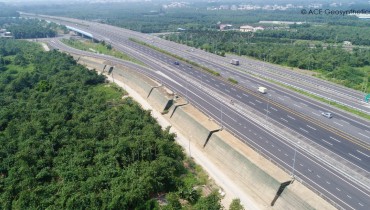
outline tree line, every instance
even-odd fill
[[[47,21],[42,21],[34,19],[14,18],[2,18],[4,19],[0,19],[0,26],[3,28],[7,29],[7,31],[11,32],[14,38],[17,39],[43,38],[51,37],[55,37],[57,34],[56,29],[57,31],[58,26],[56,24],[45,22]]]

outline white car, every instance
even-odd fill
[[[328,118],[332,118],[332,114],[329,112],[322,112],[322,114],[323,116]]]

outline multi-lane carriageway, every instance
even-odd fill
[[[310,139],[314,139],[316,143],[326,148],[359,167],[367,171],[370,171],[370,164],[366,164],[370,161],[370,154],[368,154],[369,146],[361,141],[347,134],[340,129],[336,129],[326,125],[326,122],[321,122],[301,114],[301,111],[286,108],[285,106],[281,106],[277,99],[276,102],[273,97],[265,97],[254,94],[258,99],[251,100],[246,97],[244,92],[255,93],[247,88],[224,88],[222,82],[218,84],[210,79],[210,75],[200,72],[196,69],[186,67],[188,66],[184,64],[183,65],[175,66],[173,67],[180,69],[186,74],[192,74],[201,79],[205,77],[204,82],[208,82],[212,87],[223,93],[232,97],[234,101],[239,101],[247,105],[251,106],[263,113],[268,112],[269,117],[276,120],[280,123],[292,129],[296,132]],[[175,60],[173,58],[169,57],[147,47],[139,45],[130,41],[116,33],[107,30],[99,29],[95,30],[91,27],[88,29],[97,33],[103,34],[103,37],[109,37],[110,40],[115,39],[121,44],[132,48],[144,55],[151,57],[157,61],[161,61],[172,66]],[[367,137],[365,132],[370,132],[363,123],[358,126],[364,129],[359,134]],[[270,110],[266,110],[268,103],[276,104]],[[284,94],[278,89],[273,89],[277,92],[280,91],[282,96]],[[323,121],[329,120],[320,116]],[[303,106],[303,104],[301,103],[295,106]],[[272,112],[274,109],[279,111]]]
[[[329,106],[300,95],[297,93],[283,89],[276,85],[262,80],[234,69],[237,68],[230,65],[219,64],[216,59],[208,59],[208,56],[203,55],[203,51],[194,49],[194,53],[199,53],[199,56],[189,55],[186,54],[177,50],[177,54],[196,62],[209,67],[214,70],[217,70],[223,76],[226,78],[230,77],[235,78],[240,81],[240,84],[245,87],[256,90],[259,85],[266,86],[270,90],[270,96],[278,101],[282,104],[293,109],[295,109],[306,115],[324,122],[332,127],[336,128],[349,134],[370,144],[370,138],[367,134],[370,130],[368,123],[368,121],[359,119],[339,110],[334,110]],[[105,37],[114,35],[121,38],[120,41],[126,45],[130,45],[133,47],[138,48],[139,46],[125,39],[131,36],[119,31],[109,30],[106,28],[90,28],[92,30],[105,34]],[[335,117],[331,120],[325,119],[321,117],[321,113],[326,111],[329,111],[333,113]],[[166,49],[173,49],[174,52],[176,48],[162,44],[163,40],[157,38],[156,41],[150,44],[157,44],[157,46],[162,46]],[[154,52],[152,56],[160,56],[159,52]],[[242,64],[244,68],[251,68],[246,64]],[[142,47],[142,50],[146,50],[147,48]],[[137,36],[137,32],[131,32],[133,33]],[[106,40],[110,42],[110,39]],[[223,59],[222,57],[217,59]]]
[[[243,90],[242,88],[233,86],[223,81],[219,81],[218,78],[211,77],[211,76],[200,72],[192,68],[189,68],[183,63],[178,66],[177,65],[178,69],[184,73],[188,74],[188,76],[196,79],[200,79],[200,82],[204,84],[204,85],[208,85],[212,88],[226,95],[233,95],[238,102],[243,103],[247,106],[251,106],[257,109],[264,106],[263,104],[266,99],[260,97],[254,93],[247,90]],[[257,127],[252,129],[245,129],[248,128],[245,124],[243,128],[243,123],[246,119],[237,120],[239,117],[231,117],[229,123],[224,118],[224,122],[231,131],[236,131],[233,133],[239,134],[243,134],[243,137],[251,136],[247,133],[250,132],[254,135],[259,139],[264,138],[259,134],[266,133],[266,131],[260,131]],[[280,115],[284,113],[284,109],[277,104],[276,103],[274,107],[274,101],[270,106],[270,110],[269,118],[272,118],[272,116],[276,116],[286,120],[282,121],[295,120],[300,119],[300,116],[289,112],[284,115]],[[153,57],[150,53],[150,49],[144,49],[148,52],[138,49],[134,50],[140,52],[140,54],[133,55],[140,59],[144,59],[141,57],[145,57],[146,63],[150,63],[150,67],[157,69],[164,69],[162,65],[158,65],[158,58]],[[285,157],[281,157],[276,159],[282,160],[292,158],[292,151],[286,151],[289,146],[284,146],[280,148],[274,148],[278,146],[272,143],[272,139],[265,141],[266,144],[271,143],[272,150],[270,155],[274,156],[277,151],[281,151]],[[315,179],[311,176],[312,175],[308,176],[304,171],[299,170],[299,166],[303,165],[304,169],[308,170],[308,172],[317,171],[306,166],[311,165],[316,165],[311,163],[307,165],[306,164],[298,163],[299,158],[300,159],[299,155],[297,155],[297,171],[301,174],[303,178],[307,176],[317,184],[321,182],[316,180],[322,178],[324,175],[317,174]],[[121,48],[126,51],[127,44],[126,46],[118,37],[110,36],[109,38],[116,48]],[[211,112],[207,114],[213,113],[215,119],[220,119],[214,114],[221,111],[216,109],[219,106],[212,104],[206,104],[202,105],[203,109],[207,108],[208,112]],[[307,125],[301,124],[294,122],[300,126],[299,129],[306,133],[306,131],[313,133],[312,135],[317,132],[313,129],[318,129],[313,125],[305,124]],[[345,140],[343,141],[330,135],[329,139],[322,139],[333,144],[334,141],[339,143],[342,142],[349,142]],[[344,194],[346,193],[339,193],[342,192],[348,187],[338,188],[337,187],[330,190],[326,190],[330,194],[336,191],[340,194]],[[362,196],[355,196],[351,193],[347,193],[346,198],[338,199],[342,201],[349,199],[353,204],[353,197],[360,198]],[[174,60],[172,58],[164,56],[161,62],[165,64],[172,64]],[[363,155],[367,157],[365,152],[360,150],[356,151],[354,149],[355,154],[350,153],[355,156]],[[321,184],[316,186],[322,186],[329,185],[336,182],[331,181],[329,176],[329,181],[322,182]],[[359,206],[366,204],[366,199],[362,201],[360,201],[356,204]],[[289,164],[290,161],[282,161],[286,164],[281,164],[288,168],[291,163]],[[210,107],[214,107],[215,111],[213,112],[208,110],[212,108]],[[175,78],[177,76],[172,74],[171,78]],[[160,54],[157,52],[152,52],[152,54]],[[181,81],[183,85],[187,81],[182,81]],[[367,199],[368,201],[368,196],[365,192],[365,199],[367,195]],[[225,116],[231,116],[226,113],[225,111]],[[262,140],[257,143],[262,144]],[[200,102],[193,101],[195,104]],[[324,190],[318,190],[321,192],[326,191]],[[224,105],[225,107],[229,107],[229,105]],[[307,157],[303,157],[303,159],[308,159]],[[276,112],[275,115],[270,114]],[[330,140],[335,140],[331,143]],[[267,144],[264,148],[265,149],[267,148]],[[347,204],[343,206],[346,208]],[[182,92],[184,95],[184,91],[179,91]],[[141,45],[136,47],[142,47]],[[220,106],[222,108],[222,102]],[[241,138],[244,139],[248,139],[248,138]],[[303,152],[299,154],[304,154]],[[166,58],[168,61],[167,63]],[[218,88],[223,87],[225,88]],[[337,182],[340,183],[341,181]],[[334,197],[338,198],[337,196]],[[197,90],[200,91],[202,90]],[[341,185],[336,185],[339,186]],[[362,190],[357,190],[360,191]]]
[[[216,99],[203,91],[204,88],[209,86],[199,78],[184,77],[181,72],[172,71],[162,67],[148,59],[141,60],[153,69],[163,69],[163,74],[159,74],[155,71],[107,56],[94,54],[77,50],[64,45],[59,40],[52,40],[49,45],[62,50],[73,53],[110,60],[118,64],[126,65],[150,77],[162,82],[176,92],[188,98],[190,102],[211,117],[219,122],[222,121],[225,127],[245,142],[253,147],[262,154],[270,158],[276,163],[287,170],[293,172],[293,159],[295,155],[295,176],[305,184],[323,194],[329,199],[335,202],[338,208],[349,209],[365,209],[369,204],[369,192],[336,172],[329,167],[307,154],[298,147],[286,141],[279,136],[268,131],[252,121],[242,113],[239,113],[233,109],[232,105]],[[233,87],[226,83],[223,84],[230,89]],[[124,74],[119,71],[114,71],[114,74]],[[190,80],[196,81],[198,83],[190,82]],[[181,62],[180,66],[184,65]]]

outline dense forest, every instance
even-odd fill
[[[354,47],[351,53],[338,46],[328,45],[324,46],[321,42],[313,45],[309,42],[303,42],[299,40],[287,39],[272,39],[269,37],[262,38],[251,33],[234,32],[232,31],[224,32],[211,30],[207,31],[201,31],[190,31],[162,36],[167,39],[211,52],[223,56],[228,52],[253,57],[257,59],[273,63],[310,70],[316,70],[323,74],[327,78],[351,88],[363,90],[364,79],[368,78],[370,82],[370,50],[365,48]],[[370,85],[368,82],[367,90],[370,91]]]
[[[129,97],[122,100],[124,91],[117,87],[107,84],[104,77],[77,64],[71,57],[57,51],[41,52],[38,45],[23,41],[0,39],[0,177],[0,209],[181,209],[181,204],[190,209],[221,209],[219,193],[214,192],[202,197],[200,191],[195,186],[201,183],[194,175],[191,164],[184,164],[185,157],[180,146],[175,143],[174,134],[162,129],[151,116],[149,111],[145,111]],[[166,193],[167,206],[160,206],[156,198]]]
[[[14,37],[14,38],[18,39],[41,38],[51,37],[55,37],[57,33],[56,30],[60,27],[53,23],[49,23],[45,21],[40,21],[35,19],[13,18],[4,18],[0,19],[0,27],[4,28],[11,32]]]
[[[369,27],[370,23],[366,22],[360,22],[355,16],[342,16],[339,18],[333,15],[302,15],[299,9],[293,9],[285,11],[277,10],[250,10],[246,11],[230,10],[221,10],[211,11],[206,8],[210,6],[218,6],[224,4],[230,5],[233,4],[247,4],[243,1],[238,2],[222,1],[196,2],[190,3],[187,7],[179,8],[163,8],[162,5],[169,2],[152,2],[132,2],[101,4],[77,4],[54,5],[52,4],[40,6],[36,5],[25,6],[19,9],[23,11],[52,15],[67,16],[82,19],[93,20],[110,24],[146,33],[153,33],[175,31],[180,27],[191,30],[217,29],[217,22],[233,24],[237,29],[240,25],[251,24],[255,24],[262,20],[298,21],[314,23],[329,23],[332,25],[341,25],[365,27]],[[261,6],[261,2],[255,3]],[[307,4],[303,2],[298,4]],[[345,32],[351,32],[350,30]]]

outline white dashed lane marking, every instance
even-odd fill
[[[295,106],[299,108],[303,108],[302,107],[296,104],[292,104]]]
[[[335,138],[330,136],[330,140],[331,139],[335,141],[340,142],[342,141],[336,139]]]
[[[289,122],[285,119],[283,118],[279,118],[282,120],[286,122]]]
[[[369,155],[365,154],[365,153],[358,150],[357,151],[357,152],[367,157],[370,157]]]
[[[358,134],[365,137],[366,138],[370,139],[370,137],[363,134],[359,132]]]
[[[361,161],[361,158],[358,157],[350,153],[348,153],[349,155]]]
[[[334,124],[336,124],[340,126],[344,126],[343,125],[335,121],[334,120]]]
[[[295,118],[291,117],[293,116],[287,115],[287,117],[293,120],[295,120]]]
[[[305,131],[303,132],[310,133],[308,131],[300,127],[300,130]]]
[[[312,130],[316,130],[317,129],[309,125],[306,126],[312,129]]]
[[[273,107],[269,107],[273,110],[275,111],[279,111]]]
[[[333,144],[323,139],[321,140],[328,144],[332,146]]]
[[[256,99],[255,101],[259,103],[263,103],[262,102]]]

